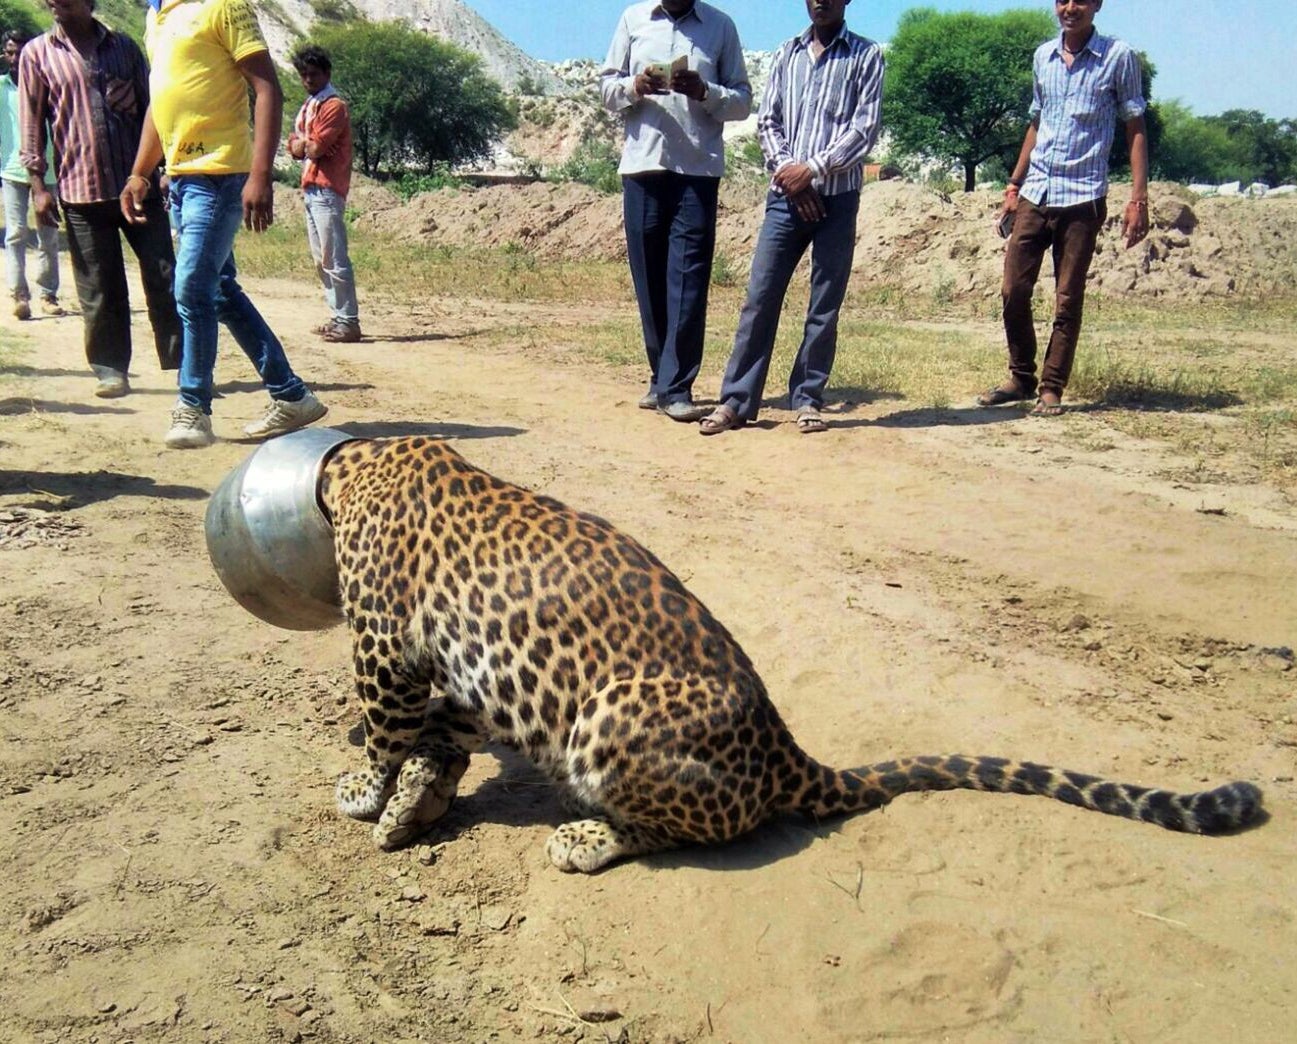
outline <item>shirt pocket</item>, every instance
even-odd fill
[[[1105,120],[1111,120],[1115,107],[1115,97],[1111,82],[1112,74],[1107,68],[1087,72],[1075,83],[1067,101],[1067,113],[1074,121],[1087,126],[1102,125]]]
[[[113,76],[107,76],[105,80],[104,93],[105,103],[113,112],[123,116],[133,116],[139,113],[139,102],[135,85],[133,81]]]

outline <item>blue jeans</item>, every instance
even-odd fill
[[[823,197],[826,216],[816,223],[803,221],[785,197],[771,192],[767,199],[765,217],[752,263],[749,284],[720,394],[721,402],[731,407],[742,420],[754,420],[759,410],[776,337],[783,301],[794,271],[808,247],[812,249],[810,296],[802,339],[789,379],[789,407],[820,407],[836,352],[839,311],[844,298],[853,262],[859,195],[858,191]]]
[[[222,175],[185,175],[172,178],[170,194],[173,223],[178,235],[174,296],[183,327],[184,343],[179,379],[179,396],[184,403],[210,413],[218,340],[217,322],[224,324],[255,368],[272,398],[296,402],[306,394],[306,386],[293,372],[281,344],[237,282],[232,245],[243,218],[242,195],[246,174]]]
[[[26,252],[33,239],[39,244],[35,281],[41,296],[45,298],[56,298],[59,287],[59,273],[57,256],[58,240],[58,228],[37,222],[34,234],[27,222],[31,189],[29,184],[4,177],[2,182],[5,225],[5,245],[8,288],[15,300],[30,300],[30,291],[26,275]]]
[[[354,272],[349,258],[345,217],[345,198],[329,188],[311,185],[303,190],[308,244],[325,292],[326,301],[336,324],[359,326],[358,309]]]
[[[691,390],[703,357],[706,312],[714,248],[719,179],[660,172],[623,178],[623,209],[629,261],[640,312],[644,342],[651,370],[651,390],[664,403],[691,401]]]

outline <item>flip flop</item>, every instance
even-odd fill
[[[976,401],[979,406],[986,407],[992,407],[1015,402],[1027,401],[1033,398],[1035,392],[1025,393],[1015,388],[995,387],[978,396]]]
[[[1064,407],[1062,403],[1048,403],[1042,400],[1037,400],[1036,404],[1030,412],[1032,416],[1039,417],[1054,417],[1061,416],[1064,411]]]

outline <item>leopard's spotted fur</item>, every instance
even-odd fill
[[[490,739],[516,746],[564,788],[588,817],[561,826],[547,842],[548,856],[562,870],[594,871],[612,860],[692,842],[719,842],[742,834],[776,813],[798,812],[820,817],[879,807],[905,791],[963,788],[1039,795],[1180,830],[1213,833],[1246,824],[1259,814],[1262,794],[1249,783],[1233,783],[1194,796],[1134,787],[1033,764],[986,757],[934,756],[890,761],[859,771],[838,771],[819,764],[801,750],[779,716],[752,664],[732,636],[658,559],[609,523],[493,477],[467,463],[443,441],[419,437],[345,443],[322,468],[321,499],[334,524],[342,594],[353,640],[357,692],[364,711],[368,766],[339,780],[335,796],[344,814],[379,819],[374,838],[385,849],[408,842],[447,810],[472,753]]]

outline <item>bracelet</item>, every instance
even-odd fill
[[[152,183],[150,178],[140,174],[132,173],[127,176],[126,181],[128,183],[132,180],[139,180],[144,182],[151,187]]]
[[[1024,183],[1025,179],[1019,179],[1011,177],[1007,179],[1008,185],[1009,185],[1015,188],[1021,188]]]
[[[1128,205],[1135,205],[1140,207],[1147,208],[1148,204],[1147,200],[1139,200],[1131,199]]]

